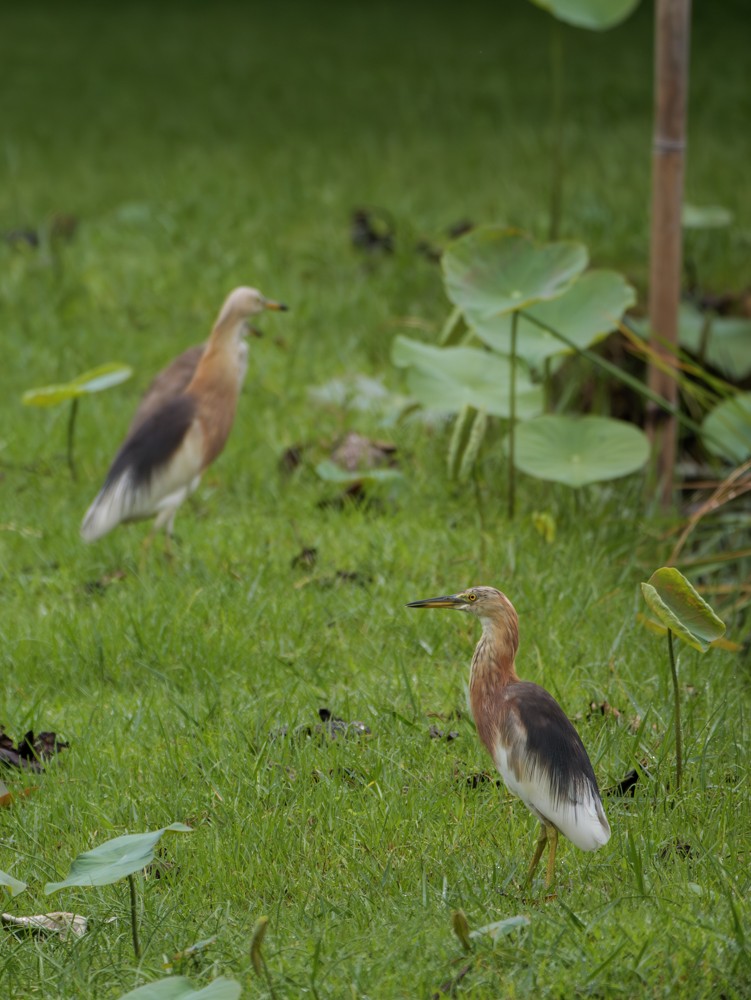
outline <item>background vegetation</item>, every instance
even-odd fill
[[[0,447],[0,721],[11,735],[52,728],[72,744],[40,777],[3,776],[13,791],[36,789],[0,812],[0,867],[31,883],[29,891],[4,907],[32,914],[51,908],[41,885],[64,876],[74,855],[112,836],[188,821],[195,833],[165,841],[164,870],[144,881],[141,965],[132,959],[126,887],[60,892],[53,905],[93,917],[90,934],[68,943],[6,936],[0,941],[0,990],[10,997],[113,997],[164,972],[162,958],[215,934],[215,944],[177,966],[202,983],[221,973],[241,979],[249,996],[269,996],[269,982],[251,975],[247,942],[258,915],[271,918],[264,951],[276,996],[429,997],[451,982],[459,996],[747,996],[749,977],[748,666],[743,654],[682,652],[686,772],[679,795],[670,790],[672,699],[662,642],[639,626],[640,587],[669,549],[668,523],[651,511],[638,477],[577,493],[525,480],[513,527],[503,514],[504,460],[489,448],[474,482],[445,483],[447,429],[406,422],[384,429],[375,414],[313,403],[308,389],[354,371],[403,387],[389,360],[392,338],[405,330],[434,340],[447,311],[438,268],[415,248],[418,241],[445,242],[447,228],[461,220],[509,222],[544,238],[547,227],[550,140],[546,14],[526,4],[163,4],[93,5],[34,2],[3,12],[1,230],[36,229],[39,247],[13,236],[0,243]],[[575,719],[606,789],[637,767],[635,796],[605,799],[614,837],[592,857],[563,847],[556,901],[522,893],[519,881],[533,841],[533,819],[498,786],[466,712],[465,685],[475,630],[464,618],[406,612],[403,603],[475,583],[498,584],[522,616],[521,675],[547,685]],[[88,549],[77,531],[145,384],[169,358],[205,336],[227,290],[243,282],[289,303],[292,312],[264,319],[228,450],[178,517],[179,557],[140,564],[141,527],[122,529]],[[651,106],[651,8],[645,4],[627,24],[602,36],[567,29],[567,171],[562,235],[585,241],[596,264],[622,270],[645,293]],[[740,2],[695,11],[687,198],[732,209],[736,225],[701,237],[702,281],[717,292],[746,286],[750,212],[746,10]],[[404,481],[373,491],[370,505],[320,506],[337,493],[312,468],[349,429],[396,442]],[[77,427],[77,482],[64,464],[66,412],[25,410],[19,398],[29,386],[60,382],[110,359],[133,365],[134,379],[84,402]],[[467,961],[451,931],[450,912],[462,906],[472,927],[524,913],[531,924]],[[364,255],[350,244],[349,216],[360,205],[388,212],[396,231],[393,255]],[[369,726],[371,734],[331,740],[314,729],[323,706]],[[286,476],[278,459],[293,444],[305,444],[303,466]],[[539,532],[537,513],[556,525],[552,541]],[[318,550],[314,566],[296,558],[304,547]],[[729,637],[743,640],[744,621],[732,619]],[[430,725],[456,738],[430,739]]]

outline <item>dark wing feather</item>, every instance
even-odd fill
[[[175,453],[185,437],[196,415],[197,404],[192,396],[183,394],[165,402],[159,409],[146,418],[126,440],[118,452],[107,475],[103,489],[104,493],[125,474],[129,472],[133,489],[149,482],[154,472],[166,464]]]
[[[199,344],[184,351],[165,368],[156,375],[144,393],[128,430],[128,438],[154,413],[162,409],[166,402],[181,395],[188,386],[205,351],[205,344]]]
[[[562,802],[570,798],[572,790],[589,791],[599,800],[599,792],[593,768],[586,750],[576,729],[555,699],[543,688],[531,682],[520,681],[509,685],[506,692],[508,700],[512,702],[526,733],[526,755],[534,769],[548,774],[550,782],[550,790],[554,801]]]

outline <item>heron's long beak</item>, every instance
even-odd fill
[[[447,596],[430,598],[409,603],[405,606],[415,608],[458,608],[465,603],[463,596],[459,594]]]
[[[265,308],[270,310],[277,311],[288,311],[288,305],[272,300],[266,299],[265,302]]]

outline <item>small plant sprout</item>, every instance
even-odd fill
[[[5,872],[0,870],[0,887],[8,891],[12,897],[17,895],[27,888],[27,884],[17,879]]]
[[[74,435],[79,399],[83,396],[103,391],[124,382],[132,376],[134,370],[129,366],[115,361],[100,366],[76,377],[67,383],[50,385],[27,390],[23,395],[22,402],[26,405],[40,407],[51,407],[67,401],[72,402],[67,427],[67,460],[72,478],[76,478],[74,455]]]
[[[77,856],[73,862],[68,877],[62,881],[46,883],[45,893],[49,894],[65,887],[109,885],[127,876],[129,883],[132,939],[136,959],[140,959],[141,951],[138,932],[136,891],[134,875],[153,861],[155,849],[163,834],[167,832],[192,832],[190,827],[180,823],[174,823],[169,826],[155,831],[119,836]]]
[[[265,976],[272,1000],[275,1000],[276,995],[273,986],[272,980],[262,952],[262,947],[268,926],[268,916],[261,916],[255,922],[251,938],[250,951],[251,961],[256,975],[260,977],[262,974]]]
[[[643,595],[650,609],[667,632],[668,648],[674,695],[674,711],[676,762],[676,788],[680,787],[683,769],[680,706],[680,694],[678,682],[678,665],[672,637],[677,636],[694,649],[705,653],[710,645],[724,635],[726,626],[681,573],[673,567],[662,567],[654,572],[648,582],[641,584]]]

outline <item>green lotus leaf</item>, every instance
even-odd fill
[[[530,925],[530,920],[527,916],[521,915],[506,918],[481,927],[469,933],[469,938],[475,940],[479,938],[488,937],[494,941],[511,933],[518,928]]]
[[[112,362],[99,366],[80,375],[71,380],[70,384],[75,386],[85,393],[96,393],[117,385],[129,379],[133,373],[133,369],[128,365],[116,362]]]
[[[392,481],[404,478],[402,472],[395,468],[376,468],[357,470],[346,470],[329,459],[320,462],[316,467],[316,474],[325,481],[344,484],[351,484],[357,482],[374,482]]]
[[[121,996],[119,1000],[238,1000],[242,992],[242,986],[235,981],[224,977],[219,977],[203,988],[196,990],[188,979],[182,976],[170,976],[164,979],[143,985]]]
[[[448,412],[459,412],[467,405],[494,416],[509,417],[509,403],[510,367],[508,359],[484,350],[466,347],[453,347],[441,348],[398,336],[392,346],[392,360],[396,366],[408,368],[407,381],[410,393],[425,407]],[[543,407],[543,392],[540,386],[533,385],[523,362],[518,362],[516,368],[516,393],[517,415],[518,419],[528,419],[540,413]]]
[[[722,228],[729,226],[733,220],[733,213],[721,206],[700,206],[684,203],[682,207],[682,226],[687,229],[699,229]]]
[[[751,376],[751,320],[743,317],[712,317],[705,358],[710,364],[731,379],[739,381]],[[680,339],[683,346],[698,353],[701,333],[692,336],[693,347],[687,342],[681,329]]]
[[[709,452],[740,465],[751,457],[751,393],[744,393],[730,398],[722,402],[707,415],[702,424],[702,439]]]
[[[105,364],[81,374],[67,383],[51,385],[28,390],[22,395],[22,402],[26,405],[45,407],[57,405],[62,402],[88,394],[99,392],[119,384],[132,376],[133,370],[129,365],[114,362]]]
[[[537,245],[528,237],[516,231],[492,226],[477,228],[452,243],[442,257],[445,289],[450,300],[461,309],[470,324],[495,315],[513,312],[539,301],[557,297],[586,268],[588,257],[586,248],[578,243],[562,242]]]
[[[593,270],[584,274],[571,284],[557,298],[532,304],[520,314],[517,323],[517,353],[533,368],[539,368],[545,358],[564,353],[571,353],[573,349],[552,334],[526,319],[527,314],[559,331],[580,348],[586,348],[605,336],[616,327],[626,310],[637,302],[635,291],[619,273],[605,270]],[[505,354],[510,353],[512,317],[509,313],[496,316],[471,320],[472,329],[487,345]]]
[[[728,378],[739,381],[751,374],[751,320],[743,317],[720,317],[702,312],[692,305],[685,303],[680,306],[678,321],[680,346],[694,354],[699,354],[705,334],[705,324],[710,323],[709,334],[704,355],[706,361]],[[645,339],[649,334],[649,324],[647,320],[630,320],[630,325]]]
[[[520,424],[516,429],[515,466],[521,471],[540,479],[562,483],[575,488],[592,483],[618,478],[637,471],[645,464],[649,456],[649,443],[644,433],[638,428],[626,422],[598,416],[570,416],[544,415]]]
[[[663,625],[695,649],[705,652],[711,643],[724,635],[725,625],[684,576],[674,567],[663,567],[654,572],[648,582],[641,584],[643,595],[650,609]]]
[[[45,887],[45,893],[49,894],[65,887],[80,886],[96,886],[110,884],[141,870],[153,860],[155,847],[165,832],[191,832],[191,827],[181,823],[174,823],[169,826],[155,831],[120,836],[108,841],[89,851],[81,854],[74,860],[68,877],[63,881],[47,883]]]
[[[5,872],[0,870],[0,886],[8,890],[11,896],[17,895],[27,888],[27,883],[21,881],[16,879],[12,876]]]
[[[547,11],[560,20],[577,27],[600,31],[614,27],[626,19],[638,5],[639,0],[531,0],[538,6]]]

